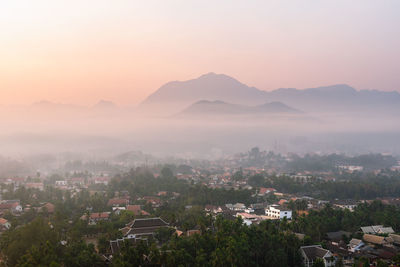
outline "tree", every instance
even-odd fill
[[[37,253],[36,253],[39,248],[43,252],[42,244],[46,244],[46,249],[50,250],[56,247],[60,240],[57,232],[50,227],[47,221],[40,217],[39,217],[30,223],[13,231],[4,233],[1,238],[0,248],[3,255],[8,265],[12,266],[16,265],[21,256],[25,255],[27,251],[31,250],[31,254],[26,255],[31,259],[36,259]]]
[[[264,176],[260,174],[256,174],[256,175],[251,176],[248,181],[248,184],[252,186],[257,187],[263,186],[265,181]]]
[[[232,180],[238,181],[243,180],[244,176],[243,178],[243,172],[241,167],[239,170],[234,173],[232,177],[234,179]]]
[[[171,169],[167,167],[164,167],[161,171],[161,176],[164,178],[171,178],[173,177],[173,173]]]
[[[57,254],[56,250],[50,242],[46,242],[45,244],[39,247],[34,246],[23,256],[22,257],[17,266],[23,267],[34,266],[53,266],[51,267],[61,266],[60,263],[60,259]]]
[[[161,243],[165,243],[170,240],[170,239],[172,235],[175,231],[175,229],[173,228],[167,227],[163,227],[159,229],[158,229],[155,234],[155,238]]]

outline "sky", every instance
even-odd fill
[[[208,72],[225,73],[246,84],[265,91],[283,87],[306,88],[342,83],[346,83],[359,89],[400,90],[399,72],[400,68],[400,0],[377,0],[295,1],[290,0],[268,1],[204,0],[200,1],[184,0],[135,1],[75,0],[23,0],[17,1],[5,0],[0,2],[0,105],[24,105],[43,100],[80,105],[91,105],[102,99],[111,100],[118,104],[127,106],[137,104],[167,81],[192,79]]]

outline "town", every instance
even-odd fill
[[[246,152],[211,161],[179,160],[165,164],[137,161],[113,161],[100,170],[96,164],[78,164],[64,163],[70,170],[35,172],[26,176],[3,176],[1,182],[0,222],[1,226],[0,247],[3,262],[10,266],[27,264],[36,265],[62,261],[65,266],[120,266],[126,263],[137,265],[203,265],[204,261],[216,266],[226,265],[243,266],[248,262],[261,265],[266,261],[276,260],[273,266],[360,266],[356,264],[374,264],[378,266],[392,266],[400,263],[400,198],[396,196],[400,190],[400,161],[389,155],[373,154],[350,157],[341,155],[283,155],[254,148]],[[39,238],[30,239],[31,231],[41,231]],[[219,256],[216,252],[229,253],[230,257]],[[265,240],[259,240],[252,235],[265,236]],[[232,240],[227,239],[232,231],[236,233]],[[191,251],[190,246],[197,246],[196,251]],[[274,257],[267,257],[268,253],[274,253]]]

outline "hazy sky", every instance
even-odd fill
[[[360,89],[369,88],[385,90],[400,90],[400,0],[375,0],[295,1],[291,0],[267,1],[202,0],[158,1],[46,0],[24,1],[2,0],[0,4],[0,104],[26,104],[45,99],[64,103],[93,104],[100,99],[107,99],[123,105],[135,104],[166,82],[173,80],[186,80],[208,72],[224,73],[230,75],[247,84],[266,90],[282,87],[302,88],[339,83],[346,83]]]

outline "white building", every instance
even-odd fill
[[[270,205],[265,211],[266,216],[270,217],[274,219],[281,219],[286,218],[290,220],[292,219],[292,211],[287,209],[284,209],[278,206]]]
[[[55,181],[55,185],[58,186],[67,186],[67,181],[63,180],[57,180],[59,181]]]
[[[363,166],[359,166],[347,165],[339,165],[338,168],[339,170],[346,171],[352,173],[358,171],[356,172],[360,172],[364,170]]]

